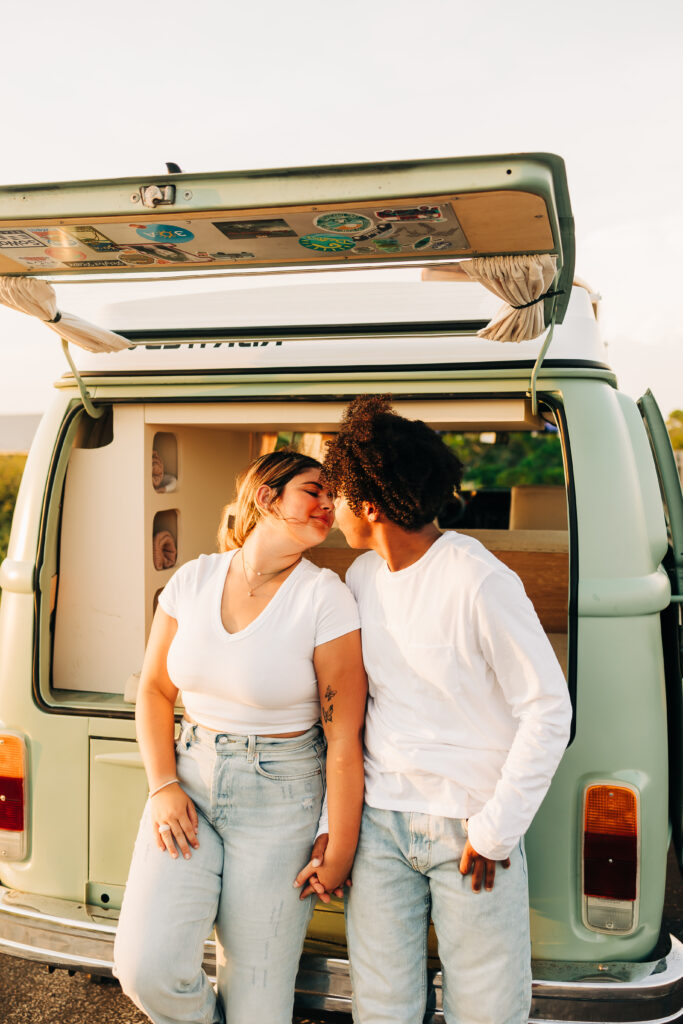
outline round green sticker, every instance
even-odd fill
[[[329,234],[324,234],[311,234],[305,235],[299,238],[299,244],[310,249],[321,252],[335,252],[347,250],[354,247],[355,241],[351,238],[341,237]]]
[[[317,227],[325,231],[343,234],[355,234],[359,232],[364,231],[373,226],[372,222],[368,217],[350,212],[341,211],[323,214],[317,217],[314,222]]]

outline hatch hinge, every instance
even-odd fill
[[[153,209],[161,205],[171,205],[175,203],[175,185],[171,184],[166,184],[162,185],[150,185],[142,186],[139,191],[141,202],[147,208]]]
[[[61,337],[62,348],[77,383],[84,407],[90,417],[96,419],[101,417],[105,411],[105,407],[96,408],[93,404],[92,399],[72,359],[67,340]]]

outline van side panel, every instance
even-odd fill
[[[2,708],[2,724],[23,734],[27,738],[29,771],[28,802],[29,856],[24,862],[1,864],[0,881],[9,887],[75,900],[83,900],[87,861],[87,807],[88,719],[47,714],[38,708],[32,698],[32,683],[35,619],[35,595],[13,593],[4,590],[0,607],[0,701]],[[53,457],[55,441],[74,394],[65,391],[57,394],[41,422],[29,455],[17,501],[8,553],[10,559],[35,565],[45,492]]]
[[[579,560],[579,591],[576,738],[568,750],[529,835],[528,844],[532,889],[534,957],[545,958],[634,960],[648,956],[657,940],[661,923],[668,838],[666,721],[659,613],[668,601],[668,588],[658,567],[667,545],[655,471],[635,403],[600,381],[568,380],[561,383],[571,447],[578,519],[578,550],[569,556]],[[639,789],[641,814],[638,922],[632,934],[624,936],[597,933],[584,927],[581,914],[581,809],[584,787],[593,781],[628,781]],[[568,935],[567,930],[567,900],[570,910]]]

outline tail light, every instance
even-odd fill
[[[635,927],[638,898],[639,866],[639,811],[637,790],[627,785],[595,784],[587,787],[584,796],[583,855],[583,909],[584,923],[595,931],[620,933],[629,932]]]
[[[26,856],[26,747],[23,738],[13,733],[0,733],[0,859],[19,860]]]

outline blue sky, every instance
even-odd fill
[[[343,2],[198,0],[150,5],[122,0],[109,6],[76,0],[39,1],[3,10],[1,184],[161,173],[170,159],[187,172],[543,150],[559,153],[566,161],[577,231],[577,272],[603,295],[603,329],[623,388],[635,395],[651,385],[665,413],[683,404],[683,335],[676,309],[683,216],[679,196],[681,84],[678,69],[683,17],[681,4],[573,0],[573,4],[495,0],[347,0]],[[41,411],[50,399],[50,381],[65,369],[56,335],[16,314],[0,309],[0,412]]]

